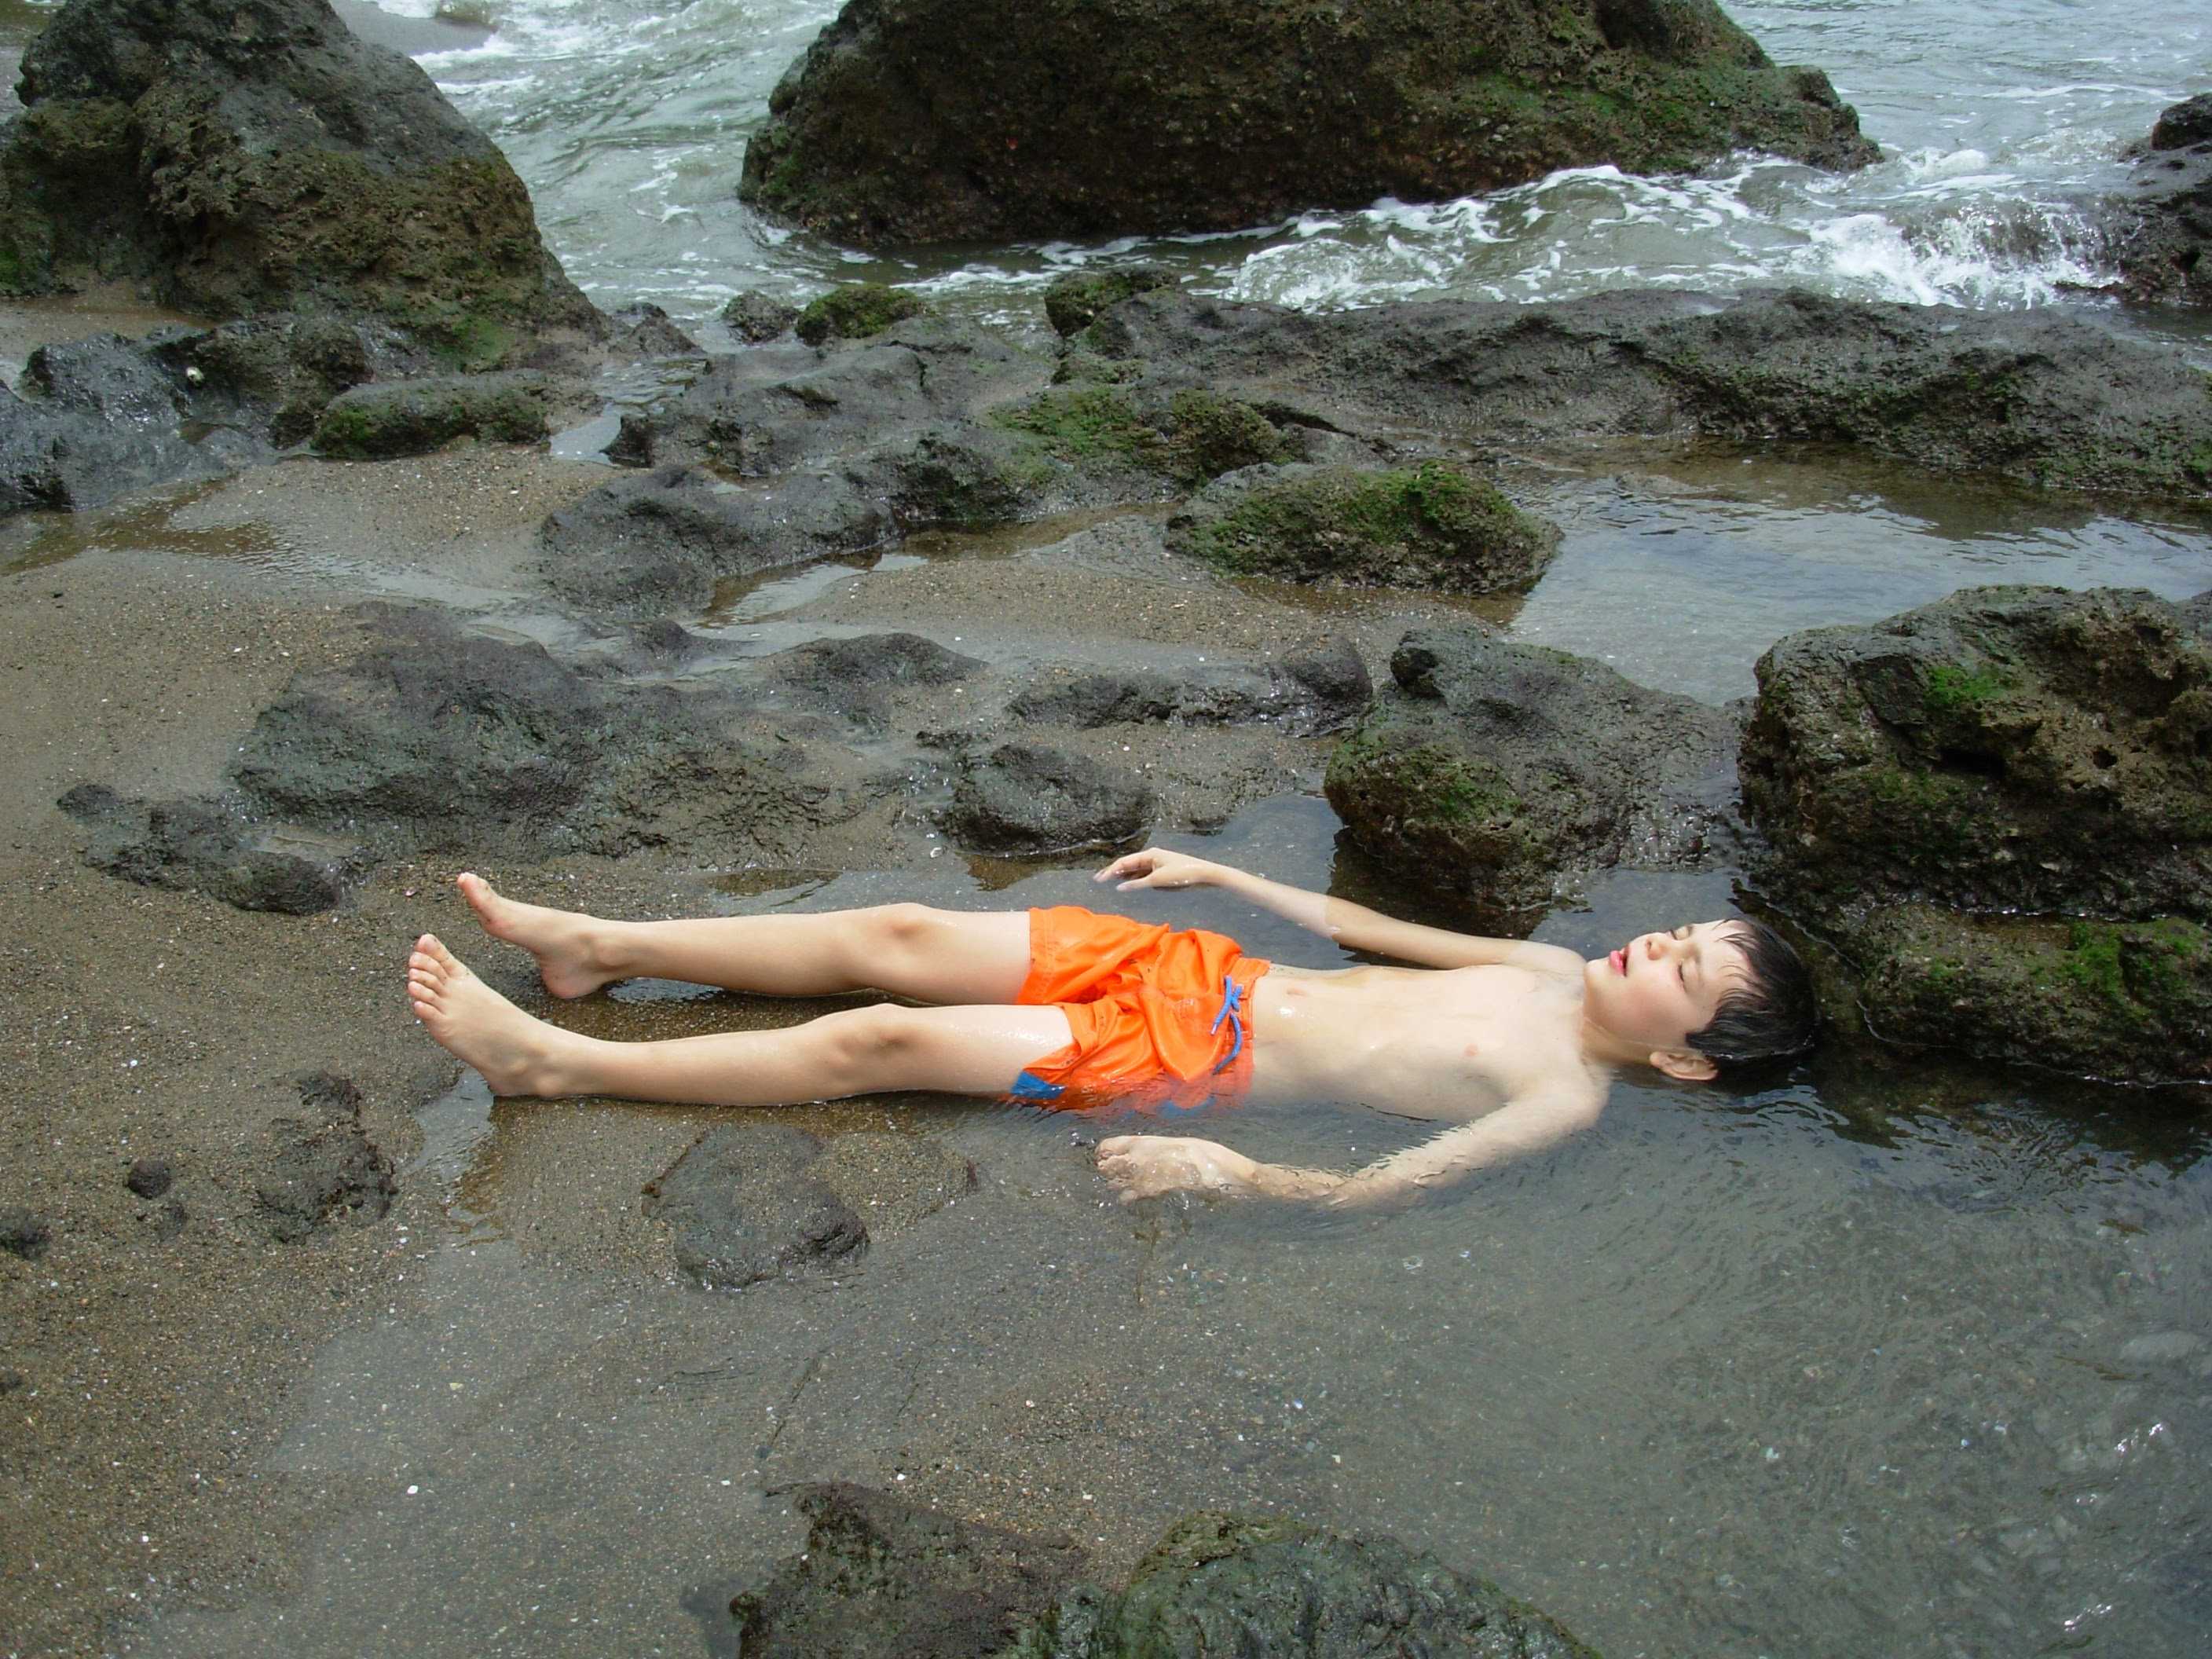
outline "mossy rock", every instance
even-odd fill
[[[1808,631],[1781,641],[1758,664],[1759,693],[1741,753],[1745,807],[1767,836],[1769,878],[1798,910],[1818,913],[1924,901],[1977,913],[2212,916],[2212,643],[2184,609],[2142,592],[1994,586],[1968,590],[1880,623]]]
[[[817,347],[833,340],[868,338],[882,332],[898,321],[927,313],[931,308],[918,295],[883,284],[860,283],[840,288],[811,301],[799,312],[793,327],[799,339]]]
[[[1967,915],[1919,905],[1877,909],[1851,924],[1844,938],[1862,967],[1857,1009],[1875,1036],[1896,1042],[1956,1050],[1983,1058],[2111,1079],[2154,1083],[2212,1079],[2212,935],[2199,923],[2172,917],[2126,923],[2094,919]]]
[[[1171,287],[1176,283],[1172,273],[1157,267],[1146,266],[1119,270],[1075,273],[1055,279],[1048,288],[1043,299],[1048,318],[1056,332],[1063,337],[1073,337],[1089,325],[1101,312],[1136,294]]]
[[[331,400],[317,422],[312,444],[318,453],[334,459],[373,459],[428,453],[465,434],[509,443],[536,442],[547,435],[550,382],[534,372],[447,376],[358,386]]]
[[[1295,451],[1295,442],[1255,406],[1199,388],[1187,388],[1160,402],[1156,395],[1140,403],[1118,385],[1111,383],[1055,386],[1023,404],[991,411],[993,425],[1028,439],[1037,454],[1068,466],[1143,470],[1185,483],[1199,483],[1228,471],[1285,457]]]
[[[1232,573],[1339,585],[1412,586],[1469,593],[1520,591],[1534,584],[1559,544],[1558,527],[1514,507],[1490,482],[1461,464],[1434,460],[1409,469],[1282,468],[1229,477],[1197,499],[1170,526],[1170,544],[1175,550]]]

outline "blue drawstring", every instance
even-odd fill
[[[1209,1029],[1209,1034],[1216,1033],[1224,1018],[1231,1022],[1234,1039],[1231,1051],[1213,1069],[1216,1075],[1233,1063],[1240,1054],[1245,1039],[1245,1024],[1242,1016],[1243,997],[1241,988],[1230,975],[1224,974],[1224,1000]]]

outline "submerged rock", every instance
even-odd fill
[[[782,1564],[765,1586],[735,1598],[730,1608],[746,1659],[969,1659],[997,1653],[1030,1620],[1045,1613],[1087,1567],[1087,1558],[1070,1539],[1036,1537],[939,1514],[865,1487],[839,1483],[799,1486],[791,1501],[809,1522],[806,1550]]]
[[[380,1219],[387,1212],[398,1191],[390,1161],[365,1133],[361,1120],[363,1097],[350,1079],[325,1072],[301,1079],[299,1087],[302,1118],[275,1120],[255,1189],[256,1206],[272,1239],[295,1244],[343,1218]]]
[[[2103,231],[2123,274],[2123,292],[2136,301],[2212,306],[2212,92],[2169,107],[2158,119],[2142,151],[2134,157],[2134,176],[2128,189],[2106,205]]]
[[[1197,1659],[1213,1655],[1267,1656],[1267,1659],[1596,1659],[1595,1653],[1555,1622],[1487,1582],[1385,1536],[1347,1534],[1280,1517],[1196,1512],[1175,1522],[1116,1593],[1083,1581],[1087,1559],[1073,1540],[1021,1534],[938,1514],[866,1488],[839,1484],[798,1487],[793,1501],[810,1522],[805,1552],[783,1563],[768,1583],[730,1605],[746,1659]]]
[[[1234,574],[1266,575],[1316,584],[1409,586],[1470,594],[1518,591],[1534,585],[1560,542],[1559,527],[1515,508],[1488,480],[1461,464],[1433,460],[1405,469],[1255,467],[1228,474],[1201,492],[1169,525],[1170,548]]]
[[[1134,773],[1079,755],[1028,742],[1011,742],[963,763],[944,822],[961,846],[981,852],[1024,854],[1117,845],[1143,832],[1157,804],[1152,789]]]
[[[160,301],[218,319],[283,309],[386,318],[445,350],[453,367],[488,366],[550,328],[598,332],[600,320],[540,242],[526,189],[496,148],[458,114],[412,61],[352,34],[321,0],[70,0],[26,51],[21,88],[25,107],[0,139],[0,292],[36,295],[115,277],[139,283]]]
[[[1547,905],[1562,881],[1601,866],[1686,867],[1705,860],[1726,817],[1736,722],[1723,710],[1638,686],[1600,664],[1553,649],[1510,643],[1483,629],[1409,632],[1391,659],[1395,685],[1330,757],[1326,793],[1355,843],[1411,878],[1469,896],[1503,916]]]
[[[737,1289],[768,1279],[834,1268],[868,1246],[868,1230],[837,1192],[811,1172],[823,1149],[819,1139],[786,1124],[755,1123],[713,1129],[695,1143],[673,1166],[647,1188],[647,1212],[669,1227],[678,1267],[708,1288]]]
[[[1432,201],[1520,183],[1564,167],[1612,163],[1630,170],[1679,170],[1746,147],[1838,167],[1861,166],[1878,155],[1819,70],[1779,68],[1709,0],[1577,0],[1563,7],[1503,0],[1443,7],[1373,0],[1324,8],[1255,7],[1229,0],[1144,0],[1106,9],[963,0],[851,0],[771,94],[769,120],[748,142],[740,196],[755,205],[852,243],[1012,239],[1243,228],[1312,206],[1363,206],[1382,196]]]
[[[1200,1512],[1178,1520],[1133,1571],[1127,1587],[1116,1595],[1079,1584],[997,1659],[1203,1659],[1216,1654],[1263,1655],[1277,1659],[1395,1659],[1402,1655],[1435,1656],[1435,1659],[1599,1659],[1596,1654],[1558,1623],[1486,1580],[1458,1571],[1389,1536],[1344,1534],[1281,1517]]]

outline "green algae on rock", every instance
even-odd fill
[[[1766,835],[1792,893],[1826,911],[1874,901],[1926,900],[1968,910],[2064,911],[2141,920],[2164,914],[2212,916],[2212,644],[2188,611],[2142,592],[1994,586],[1966,591],[1875,624],[1813,630],[1781,641],[1758,664],[1759,691],[1741,754],[1746,808]]]
[[[2199,923],[2177,918],[2130,922],[2059,917],[1977,916],[1911,904],[1883,908],[1858,921],[1850,942],[1863,965],[1856,1006],[1875,1035],[1911,1044],[1944,1048],[2076,1074],[2147,1084],[2212,1079],[2212,938]]]
[[[762,210],[857,244],[1235,229],[1312,206],[1363,206],[1382,196],[1432,201],[1521,183],[1565,167],[1611,163],[1634,172],[1685,170],[1740,149],[1763,149],[1829,167],[1863,166],[1878,155],[1819,70],[1779,67],[1710,0],[1485,0],[1445,7],[1400,0],[1253,7],[1233,0],[851,0],[771,94],[769,121],[747,143],[740,197]]]
[[[1486,479],[1459,463],[1429,461],[1413,468],[1376,470],[1336,467],[1254,468],[1220,478],[1170,523],[1170,546],[1226,571],[1312,582],[1419,587],[1466,593],[1510,592],[1533,586],[1561,540],[1557,527],[1516,508]]]
[[[0,292],[52,293],[109,278],[135,282],[163,303],[219,320],[275,310],[368,314],[403,327],[459,368],[489,366],[528,336],[562,327],[595,334],[599,318],[540,242],[526,191],[498,149],[458,114],[410,60],[355,38],[321,0],[70,0],[27,51],[21,85],[26,108],[0,140]]]
[[[1407,635],[1391,659],[1395,686],[1330,757],[1325,792],[1354,843],[1409,879],[1469,896],[1500,919],[1528,916],[1547,906],[1562,884],[1599,866],[1692,867],[1705,858],[1725,800],[1728,752],[1736,738],[1735,721],[1723,710],[1636,685],[1602,665],[1548,648],[1511,643],[1482,629],[1417,630]]]
[[[894,323],[928,313],[928,305],[915,295],[883,284],[859,283],[840,288],[814,300],[799,311],[793,326],[800,340],[817,347],[833,339],[864,339],[881,333]]]
[[[554,388],[547,377],[529,370],[495,374],[432,377],[355,387],[334,398],[323,410],[312,440],[317,453],[336,459],[369,459],[426,453],[461,435],[477,435],[504,442],[535,442],[548,434],[548,403]]]

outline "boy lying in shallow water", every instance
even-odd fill
[[[1138,1133],[1101,1140],[1097,1167],[1131,1200],[1188,1188],[1358,1206],[1395,1200],[1553,1143],[1597,1120],[1616,1069],[1640,1064],[1680,1079],[1712,1079],[1723,1064],[1797,1051],[1810,1042],[1815,1016],[1808,975],[1787,943],[1759,923],[1709,921],[1644,936],[1588,963],[1559,946],[1469,936],[1411,923],[1177,852],[1152,848],[1116,860],[1095,877],[1122,890],[1216,886],[1353,950],[1423,965],[1305,969],[1248,957],[1226,937],[1061,908],[1020,912],[948,912],[911,903],[843,912],[624,923],[517,902],[468,873],[458,884],[489,933],[531,951],[552,994],[579,998],[617,979],[649,975],[769,994],[819,997],[872,988],[928,1006],[885,1002],[776,1030],[636,1042],[605,1042],[565,1030],[524,1013],[425,934],[409,959],[409,997],[432,1036],[504,1096],[614,1096],[658,1101],[756,1106],[888,1091],[935,1091],[1079,1109],[1108,1103],[1185,1112],[1215,1099],[1340,1098],[1452,1127],[1350,1175],[1258,1163],[1212,1140]]]

